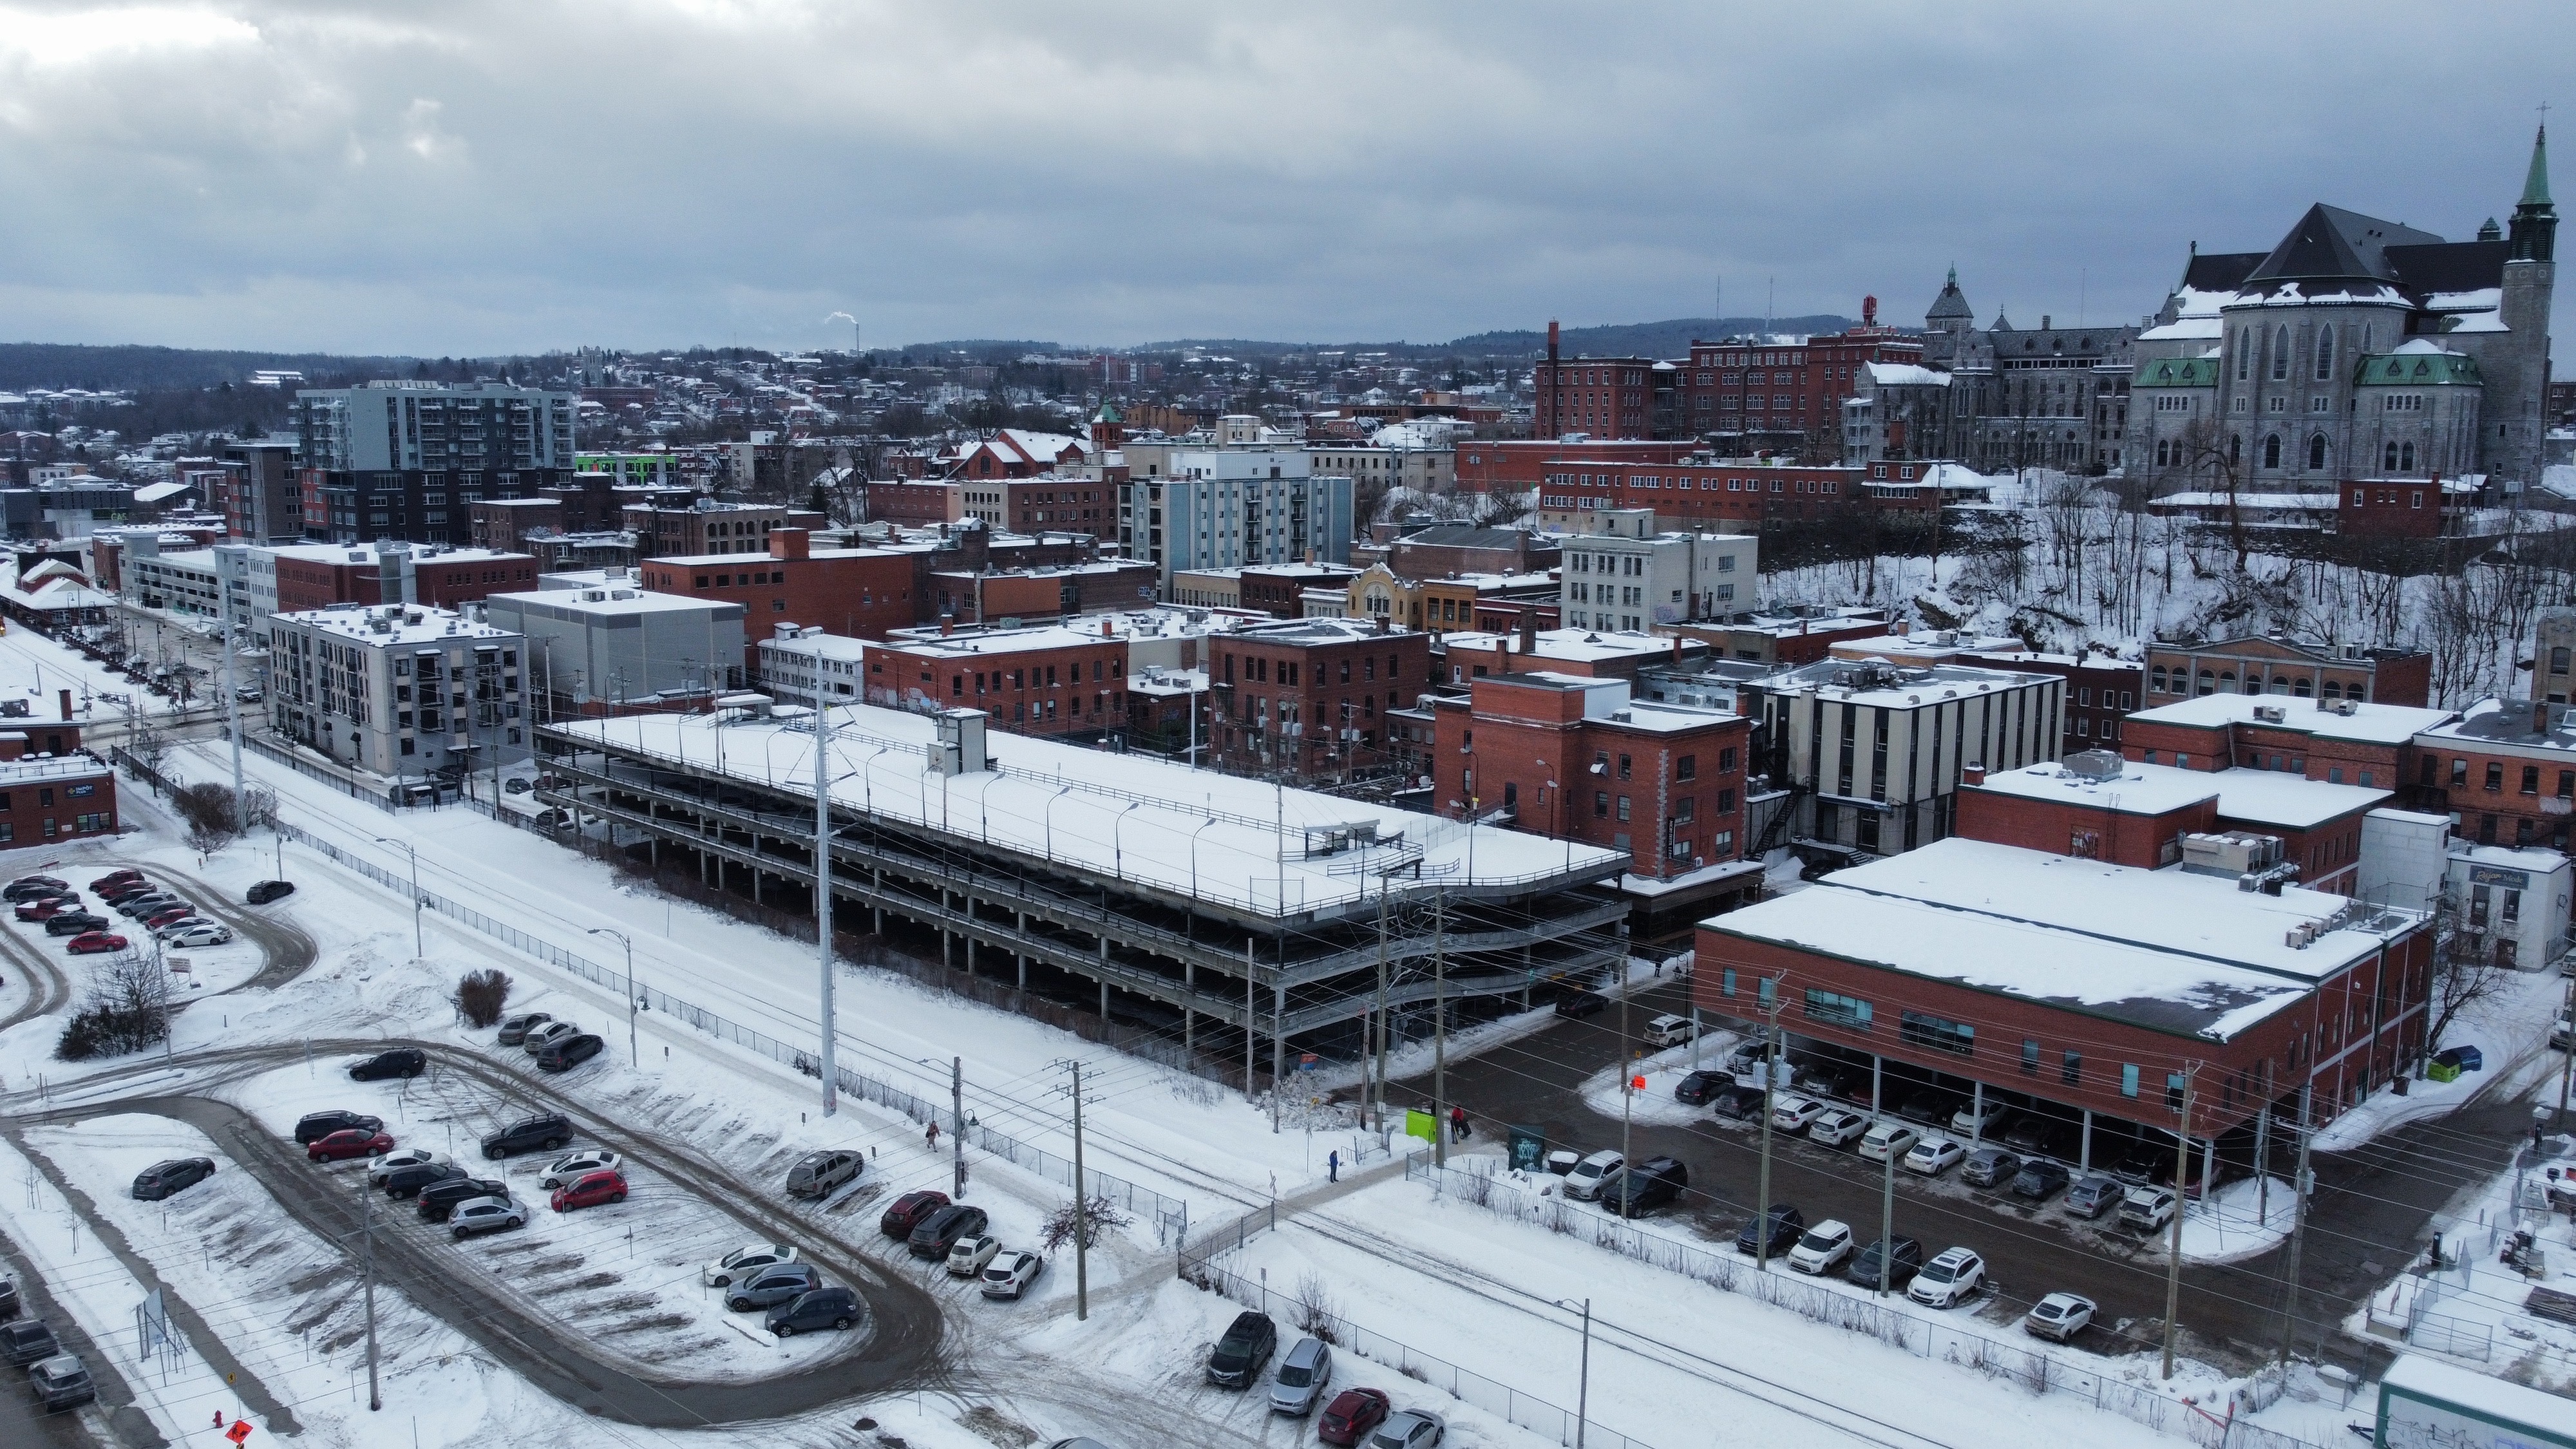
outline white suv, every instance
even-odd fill
[[[1808,1129],[1810,1139],[1829,1146],[1842,1146],[1861,1136],[1870,1127],[1870,1119],[1864,1114],[1850,1109],[1830,1108],[1817,1116]]]
[[[1809,1227],[1789,1253],[1787,1260],[1789,1268],[1810,1274],[1824,1274],[1853,1253],[1853,1230],[1841,1220],[1828,1220]]]
[[[1624,1167],[1624,1157],[1616,1151],[1602,1150],[1587,1156],[1565,1177],[1564,1190],[1567,1196],[1589,1202],[1598,1198],[1607,1179]]]
[[[1951,1247],[1923,1266],[1908,1288],[1908,1296],[1914,1301],[1938,1308],[1952,1307],[1974,1295],[1983,1284],[1984,1265],[1981,1256],[1964,1247]]]
[[[1921,1138],[1921,1134],[1911,1126],[1894,1120],[1882,1120],[1870,1128],[1860,1140],[1857,1153],[1863,1160],[1884,1161],[1892,1157],[1903,1159]]]
[[[1665,1048],[1688,1043],[1697,1032],[1689,1017],[1664,1013],[1651,1019],[1646,1025],[1643,1035],[1648,1045],[1658,1048]]]
[[[1807,1130],[1827,1109],[1825,1104],[1804,1096],[1789,1095],[1776,1097],[1772,1115],[1773,1126],[1794,1132]]]

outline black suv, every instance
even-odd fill
[[[1806,1222],[1801,1211],[1790,1204],[1775,1204],[1768,1212],[1747,1221],[1738,1234],[1735,1245],[1737,1252],[1748,1256],[1783,1257],[1805,1232]],[[1766,1253],[1762,1240],[1766,1222],[1769,1226],[1769,1240]]]
[[[460,1177],[432,1183],[420,1188],[417,1197],[417,1213],[425,1222],[444,1223],[459,1203],[485,1196],[509,1197],[508,1185],[501,1180]]]
[[[542,1071],[561,1072],[599,1055],[606,1045],[602,1037],[594,1034],[579,1033],[546,1042],[534,1055],[534,1064]]]
[[[775,1336],[783,1338],[802,1330],[829,1328],[838,1331],[847,1331],[862,1317],[856,1293],[845,1287],[819,1287],[805,1293],[771,1311],[764,1326]]]
[[[1273,1322],[1266,1314],[1248,1310],[1238,1315],[1211,1353],[1206,1370],[1208,1382],[1219,1387],[1242,1389],[1256,1381],[1276,1348],[1276,1330]]]
[[[982,1234],[990,1221],[983,1209],[961,1204],[953,1204],[936,1212],[913,1229],[907,1239],[909,1250],[915,1257],[944,1260],[959,1239]]]
[[[262,905],[275,901],[293,893],[295,889],[293,883],[281,880],[274,880],[255,883],[246,894],[247,904]]]
[[[51,1329],[40,1320],[32,1319],[0,1326],[0,1360],[11,1366],[24,1366],[57,1353],[61,1350]]]
[[[346,1110],[331,1110],[306,1115],[298,1121],[295,1130],[295,1139],[299,1146],[306,1146],[336,1132],[347,1130],[361,1130],[371,1133],[381,1130],[383,1124],[380,1117]]]
[[[1763,1110],[1766,1094],[1762,1088],[1735,1083],[1731,1083],[1714,1093],[1710,1104],[1715,1114],[1737,1121],[1753,1120]]]
[[[555,1151],[569,1144],[574,1133],[568,1119],[560,1114],[544,1114],[521,1120],[482,1139],[482,1149],[487,1159],[500,1160],[519,1152],[538,1150]]]
[[[12,881],[4,890],[0,890],[0,900],[15,902],[70,893],[68,883],[62,879],[40,876],[29,876]]]
[[[1555,1014],[1562,1017],[1587,1018],[1601,1014],[1609,1003],[1606,996],[1585,989],[1568,987],[1557,997],[1554,1007]]]
[[[1897,1237],[1887,1263],[1887,1287],[1901,1291],[1921,1267],[1924,1260],[1921,1241],[1907,1237]],[[1880,1258],[1884,1240],[1873,1240],[1851,1260],[1847,1274],[1854,1283],[1873,1288],[1880,1285]]]
[[[1735,1084],[1732,1075],[1723,1071],[1699,1070],[1687,1074],[1674,1088],[1674,1099],[1689,1105],[1706,1105],[1718,1093]]]
[[[70,936],[107,929],[113,924],[107,918],[84,911],[62,911],[45,920],[45,932],[50,936]]]
[[[407,1198],[431,1186],[465,1179],[467,1175],[464,1168],[452,1163],[416,1163],[393,1169],[386,1174],[382,1185],[387,1197],[398,1199]]]
[[[147,1168],[133,1181],[132,1194],[135,1199],[145,1201],[163,1200],[211,1176],[216,1166],[210,1159],[193,1158],[164,1161]]]
[[[1601,1195],[1602,1207],[1622,1217],[1635,1217],[1653,1208],[1675,1200],[1687,1184],[1687,1168],[1678,1159],[1669,1155],[1657,1155],[1636,1166],[1624,1169]]]
[[[348,1076],[353,1081],[373,1081],[397,1077],[407,1079],[418,1077],[426,1069],[427,1059],[423,1051],[411,1048],[399,1048],[385,1051],[349,1067]]]

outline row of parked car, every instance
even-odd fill
[[[49,1326],[39,1319],[19,1320],[20,1304],[15,1282],[0,1276],[0,1362],[26,1370],[28,1386],[39,1408],[48,1414],[76,1409],[97,1399],[94,1384],[79,1356],[66,1352]]]
[[[509,1016],[500,1023],[497,1045],[523,1047],[540,1070],[559,1073],[599,1055],[605,1049],[605,1040],[597,1034],[583,1032],[573,1023],[540,1011],[528,1011]]]
[[[194,904],[148,880],[139,869],[124,868],[89,882],[89,889],[102,906],[123,915],[167,945],[183,949],[222,945],[234,939],[230,928],[200,913]],[[130,937],[113,929],[110,917],[91,911],[83,897],[61,878],[33,875],[17,878],[0,890],[0,899],[13,904],[17,921],[43,925],[49,936],[69,937],[68,950],[75,955],[128,949]]]
[[[1971,1300],[1989,1287],[1986,1261],[1974,1249],[1953,1245],[1926,1261],[1920,1240],[1902,1236],[1859,1244],[1852,1226],[1835,1218],[1809,1225],[1795,1205],[1780,1203],[1745,1223],[1734,1244],[1740,1253],[1778,1258],[1794,1271],[1821,1276],[1841,1268],[1852,1283],[1869,1288],[1902,1289],[1912,1301],[1943,1310]],[[2024,1315],[2023,1327],[2036,1336],[2064,1343],[2091,1322],[2098,1308],[2091,1300],[2072,1293],[2051,1293]]]
[[[884,1236],[904,1241],[913,1257],[944,1261],[950,1276],[977,1280],[982,1297],[994,1300],[1021,1299],[1046,1267],[1045,1257],[1030,1250],[1007,1250],[998,1238],[988,1234],[989,1217],[982,1209],[952,1201],[945,1192],[918,1190],[898,1196],[881,1214],[879,1227]]]
[[[1273,1413],[1301,1417],[1323,1407],[1317,1421],[1317,1436],[1324,1444],[1382,1449],[1431,1449],[1442,1442],[1447,1428],[1440,1415],[1418,1410],[1394,1411],[1389,1395],[1375,1388],[1351,1387],[1326,1399],[1333,1371],[1332,1350],[1323,1340],[1312,1335],[1301,1337],[1281,1360],[1270,1385],[1269,1402]],[[1278,1346],[1278,1328],[1266,1313],[1248,1310],[1238,1315],[1210,1352],[1205,1371],[1209,1384],[1242,1391],[1259,1382]]]

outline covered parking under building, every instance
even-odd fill
[[[928,715],[859,705],[833,709],[824,761],[834,825],[831,855],[836,924],[863,922],[874,934],[937,953],[951,968],[1158,1030],[1197,1063],[1281,1072],[1293,1050],[1356,1054],[1367,1018],[1383,999],[1398,1040],[1426,1031],[1434,1003],[1487,1014],[1534,1003],[1557,981],[1591,981],[1624,958],[1624,902],[1597,884],[1622,870],[1626,854],[1033,737],[986,733],[978,710]],[[694,869],[699,879],[789,911],[813,911],[816,739],[814,715],[753,695],[728,698],[714,713],[564,722],[539,730],[554,782],[537,792],[630,856]]]

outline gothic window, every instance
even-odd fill
[[[2313,434],[2309,441],[2307,467],[2312,470],[2321,470],[2326,467],[2327,455],[2327,441],[2323,433]]]
[[[2361,349],[2365,356],[2374,350],[2375,326],[2365,326]]]
[[[2159,440],[2156,445],[2156,466],[2165,467],[2170,465],[2170,444],[2164,440]]]
[[[2415,452],[2415,444],[2408,442],[2401,445],[2400,454],[2402,460],[2400,466],[2402,471],[2411,471],[2416,467]]]
[[[2289,374],[2290,340],[2289,330],[2285,322],[2276,329],[2270,368],[2270,379],[2277,381],[2286,380]]]
[[[2229,461],[2231,466],[2241,464],[2242,458],[2242,440],[2241,435],[2231,435],[2229,446]]]
[[[2331,380],[2334,354],[2334,329],[2329,325],[2320,328],[2316,346],[2314,366],[2314,379],[2320,381]]]
[[[2278,435],[2270,435],[2263,441],[2262,466],[2267,469],[2276,469],[2280,466],[2281,450],[2281,443]]]
[[[2250,362],[2254,347],[2254,334],[2251,328],[2239,330],[2236,377],[2239,381],[2246,380],[2250,377]]]
[[[2399,445],[2394,442],[2385,443],[2383,458],[2383,469],[2394,470],[2398,467]]]

